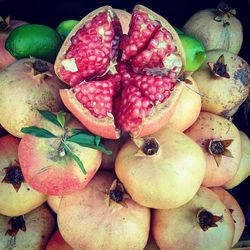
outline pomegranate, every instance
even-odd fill
[[[19,216],[29,212],[39,206],[46,201],[47,197],[31,188],[25,181],[18,161],[18,147],[20,140],[10,135],[5,136],[0,138],[0,198],[0,214],[8,216]]]
[[[73,249],[103,250],[124,249],[143,249],[147,243],[150,225],[150,210],[134,202],[125,192],[122,184],[117,181],[110,172],[99,171],[85,188],[70,195],[63,196],[60,205],[57,218],[59,230],[64,238]],[[98,233],[93,234],[94,231]]]
[[[102,7],[92,12],[82,19],[71,32],[64,42],[55,62],[55,71],[59,78],[71,86],[70,90],[61,90],[60,94],[65,106],[92,132],[107,139],[116,139],[120,137],[121,130],[130,133],[135,137],[146,136],[160,129],[167,122],[174,110],[184,85],[176,80],[183,71],[185,63],[185,57],[181,42],[176,32],[165,19],[143,6],[137,5],[133,10],[128,33],[122,36],[121,26],[119,20],[111,7],[107,6]]]
[[[73,248],[68,245],[68,244],[63,238],[58,230],[57,230],[50,239],[47,245],[45,250],[73,250]]]
[[[170,127],[166,126],[150,137],[141,138],[130,140],[123,145],[117,156],[115,164],[115,172],[127,191],[135,201],[144,206],[159,209],[168,209],[180,206],[188,202],[195,194],[198,190],[204,177],[206,164],[203,152],[196,143],[181,132],[177,131]]]
[[[11,134],[17,137],[22,137],[21,128],[24,127],[33,125],[39,118],[38,109],[47,109],[51,111],[60,111],[63,107],[59,94],[59,89],[65,87],[54,74],[53,65],[43,60],[31,58],[32,59],[25,59],[19,60],[4,69],[0,73],[0,124]]]
[[[248,137],[244,132],[240,131],[241,146],[242,150],[242,155],[239,168],[233,178],[228,181],[229,182],[224,183],[223,187],[227,189],[230,189],[235,187],[238,185],[247,178],[250,174],[250,142]]]
[[[235,125],[230,121],[220,116],[207,112],[201,112],[198,118],[194,124],[189,128],[185,132],[185,134],[192,138],[202,149],[205,155],[207,164],[206,165],[206,173],[202,185],[208,187],[220,186],[224,184],[228,181],[233,178],[239,168],[241,156],[241,144],[239,131]]]
[[[1,16],[0,19],[0,69],[2,69],[11,64],[16,60],[5,48],[5,42],[10,32],[15,28],[24,24],[26,24],[26,22],[18,20],[11,20],[10,16],[9,16],[4,19]]]
[[[202,94],[202,105],[201,110],[209,112],[224,116],[231,116],[235,114],[239,107],[246,99],[249,93],[250,81],[250,68],[246,61],[240,57],[229,52],[224,50],[215,50],[207,53],[207,58],[205,62],[192,76],[196,82],[200,91]]]
[[[115,8],[113,9],[115,13],[118,17],[121,24],[123,34],[127,34],[129,30],[129,25],[131,18],[131,14],[125,10],[121,9],[117,9]]]
[[[59,113],[55,115],[49,112],[45,112],[37,127],[28,127],[21,131],[28,133],[21,139],[18,150],[19,161],[25,179],[35,190],[48,195],[54,195],[59,196],[71,193],[84,188],[92,178],[100,166],[102,154],[99,150],[103,150],[100,144],[99,146],[100,137],[95,136],[84,130],[81,124],[74,118],[70,118],[69,114],[63,113]],[[64,121],[63,124],[58,123],[60,121]]]
[[[242,26],[240,21],[235,17],[236,11],[229,6],[225,2],[220,2],[217,7],[217,9],[210,9],[202,10],[194,14],[185,24],[182,30],[187,34],[193,36],[202,41],[207,51],[217,49],[222,49],[227,50],[235,54],[238,54],[241,48],[243,40],[243,31]]]
[[[201,107],[201,95],[199,91],[198,87],[194,79],[190,76],[184,80],[185,84],[185,86],[181,94],[180,98],[178,102],[175,110],[173,114],[170,118],[167,124],[167,125],[172,127],[177,130],[182,131],[186,130],[188,128],[195,122],[198,117],[200,113]]]
[[[1,244],[0,249],[3,250],[11,249],[40,250],[44,250],[47,242],[55,227],[56,223],[54,218],[52,214],[48,208],[44,204],[31,212],[26,214],[22,216],[12,217],[8,217],[0,214],[0,240]]]
[[[217,250],[226,250],[231,249],[234,233],[234,223],[230,212],[214,192],[205,187],[201,187],[197,193],[193,198],[193,199],[183,206],[174,209],[160,210],[154,210],[152,216],[152,223],[151,227],[153,236],[157,244],[161,250],[191,250],[189,249],[198,250],[206,250],[210,249]]]
[[[210,189],[216,193],[225,206],[226,206],[231,213],[232,216],[235,224],[235,229],[234,236],[233,240],[232,245],[233,246],[238,242],[243,232],[245,225],[245,219],[244,214],[236,199],[228,192],[222,188],[220,187],[214,187]]]
[[[48,196],[47,201],[47,203],[49,206],[53,211],[53,213],[54,211],[57,215],[60,204],[62,196],[56,196],[52,195],[54,196]]]

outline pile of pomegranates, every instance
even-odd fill
[[[250,176],[250,141],[248,135],[236,127],[232,117],[249,96],[250,78],[250,68],[246,61],[237,55],[243,39],[234,35],[223,44],[213,43],[205,37],[206,27],[200,24],[195,26],[197,20],[214,20],[208,28],[208,33],[214,27],[230,34],[234,32],[235,26],[241,27],[233,9],[221,2],[216,10],[204,10],[193,16],[182,30],[205,39],[204,43],[207,50],[207,59],[201,67],[190,75],[185,70],[186,53],[175,29],[161,16],[144,6],[136,5],[131,13],[108,6],[101,7],[88,14],[74,27],[65,40],[53,64],[37,58],[13,59],[8,66],[0,64],[0,115],[0,250],[13,249],[48,250],[126,250],[147,250],[151,249],[172,250],[227,250],[235,246],[242,236],[246,221],[239,203],[228,190],[236,186]],[[6,37],[12,26],[8,18],[0,20]],[[0,55],[6,53],[0,45]],[[201,26],[204,32],[199,32]]]

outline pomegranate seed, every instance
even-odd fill
[[[121,40],[120,47],[123,51],[122,55],[121,60],[126,61],[128,60],[142,50],[143,48],[154,35],[161,25],[158,21],[154,20],[151,20],[147,13],[137,10],[132,12],[132,18],[130,23],[130,27],[128,35],[124,35]]]
[[[167,73],[167,72],[164,67],[164,63],[163,62],[165,55],[169,55],[175,52],[176,52],[176,48],[173,44],[173,39],[171,35],[165,28],[161,27],[155,34],[151,40],[149,42],[147,46],[142,52],[137,54],[131,61],[133,70],[136,73],[143,73],[148,72],[148,69],[151,69],[158,68],[158,70],[162,68],[162,71]]]
[[[114,112],[113,112],[115,116],[117,124],[122,130],[131,132],[135,132],[135,131],[141,123],[143,118],[145,117],[146,112],[148,116],[153,110],[153,106],[149,100],[148,99],[148,98],[142,96],[140,89],[134,86],[130,85],[123,90],[121,97],[116,99],[114,105]]]
[[[111,11],[108,11],[97,14],[92,20],[90,20],[80,29],[77,32],[71,39],[72,45],[68,49],[64,57],[66,59],[75,59],[70,63],[76,65],[65,67],[64,61],[62,61],[63,66],[61,67],[60,74],[63,80],[67,82],[72,86],[81,82],[103,74],[107,71],[111,60],[115,60],[118,52],[118,46],[120,38],[122,33],[120,24],[118,20],[114,20],[114,15]],[[71,69],[73,67],[77,69],[73,71]]]
[[[174,78],[171,79],[169,76],[159,76],[139,75],[135,75],[135,77],[130,80],[130,84],[135,86],[139,88],[143,96],[147,97],[147,98],[155,104],[159,103],[158,102],[162,103],[164,101],[169,97],[169,93],[168,92],[173,90],[177,80]]]
[[[86,108],[96,117],[98,118],[102,118],[107,117],[108,113],[112,113],[112,99],[114,92],[115,81],[111,80],[113,79],[108,79],[108,80],[84,82],[77,86],[78,87],[73,88],[73,92],[74,92],[78,101]]]

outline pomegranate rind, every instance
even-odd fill
[[[115,8],[113,9],[114,11],[118,17],[120,21],[122,28],[123,34],[127,34],[129,30],[129,25],[131,17],[131,14],[128,12],[122,9],[117,9]]]
[[[61,89],[63,90],[60,90],[60,95],[62,100],[64,104],[77,119],[91,132],[102,137],[109,139],[118,139],[120,136],[120,131],[115,127],[114,120],[114,119],[111,113],[110,116],[103,118],[95,118],[88,109],[83,106],[77,99],[75,95],[72,90],[65,89]]]
[[[227,191],[221,187],[212,187],[211,189],[220,199],[223,203],[229,210],[232,209],[232,213],[231,214],[234,220],[235,229],[233,241],[232,246],[234,246],[239,240],[243,232],[245,225],[245,219],[244,214],[240,206],[234,196],[232,195]]]
[[[164,102],[159,104],[155,106],[153,112],[148,116],[144,118],[142,123],[135,132],[131,133],[131,136],[135,138],[140,137],[151,135],[159,130],[165,125],[166,125],[169,120],[174,112],[177,106],[178,101],[184,88],[184,82],[180,82],[176,84],[176,85],[169,98],[167,98]]]
[[[76,99],[75,95],[72,90],[64,89],[60,91],[60,95],[64,104],[77,119],[90,131],[95,134],[108,139],[118,139],[120,136],[120,132],[115,126],[114,119],[112,115],[104,118],[95,118],[88,109],[87,109]],[[167,122],[169,120],[175,109],[184,87],[184,82],[179,82],[175,87],[169,98],[162,103],[157,105],[151,115],[145,118],[142,123],[135,132],[131,133],[131,137],[141,137],[145,136],[150,135],[162,128]]]
[[[60,70],[62,66],[62,61],[64,60],[64,56],[66,53],[68,49],[72,44],[71,39],[77,32],[78,30],[82,28],[87,21],[91,20],[99,13],[104,12],[110,10],[115,14],[115,13],[112,8],[113,7],[106,5],[108,6],[105,6],[98,8],[91,12],[82,19],[71,31],[66,38],[60,49],[56,58],[54,67],[56,75],[57,75],[59,79],[69,85],[69,82],[64,81],[60,74]]]
[[[186,57],[184,49],[182,45],[182,43],[176,31],[175,30],[167,20],[158,14],[146,7],[142,5],[136,5],[133,11],[137,11],[135,10],[146,12],[156,20],[158,20],[162,25],[162,27],[166,28],[171,34],[173,38],[173,41],[176,47],[177,51],[177,53],[180,57],[182,62],[182,66],[180,71],[178,75],[181,75],[184,71],[185,66],[186,62]]]

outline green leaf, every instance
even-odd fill
[[[74,142],[79,144],[80,143],[84,143],[95,144],[95,136],[83,133],[79,133],[77,134],[76,134],[67,138],[66,137],[66,141],[69,141]]]
[[[74,133],[72,134],[78,134],[83,133],[91,135],[94,135],[92,133],[85,129],[78,129],[74,128],[70,130]]]
[[[100,145],[101,140],[101,136],[97,136],[88,131],[84,129],[72,129],[73,135],[65,139],[65,141],[69,141],[77,144],[83,147],[86,147],[98,150],[108,155],[112,155],[112,151],[105,149],[103,145]]]
[[[86,171],[84,166],[82,162],[76,154],[74,154],[68,146],[68,145],[63,142],[62,143],[63,147],[65,150],[66,154],[68,154],[79,166],[84,174],[87,174],[87,171]]]
[[[56,115],[57,120],[62,128],[66,127],[65,126],[65,117],[66,113],[61,111],[57,114],[57,117]]]
[[[99,136],[95,136],[95,145],[99,146],[101,141],[101,137]]]
[[[45,110],[38,110],[39,113],[46,119],[56,125],[60,127],[62,127],[58,120],[57,121],[57,116],[52,113],[52,112]]]
[[[92,144],[83,142],[78,141],[80,142],[74,142],[83,147],[93,148],[92,149],[98,150],[108,155],[111,155],[112,153],[112,151],[111,150],[107,150],[103,145],[98,145],[100,146]]]
[[[56,136],[47,130],[45,129],[34,126],[29,126],[31,127],[25,127],[21,129],[22,134],[23,133],[32,135],[36,137],[45,138],[54,138],[58,137]]]

